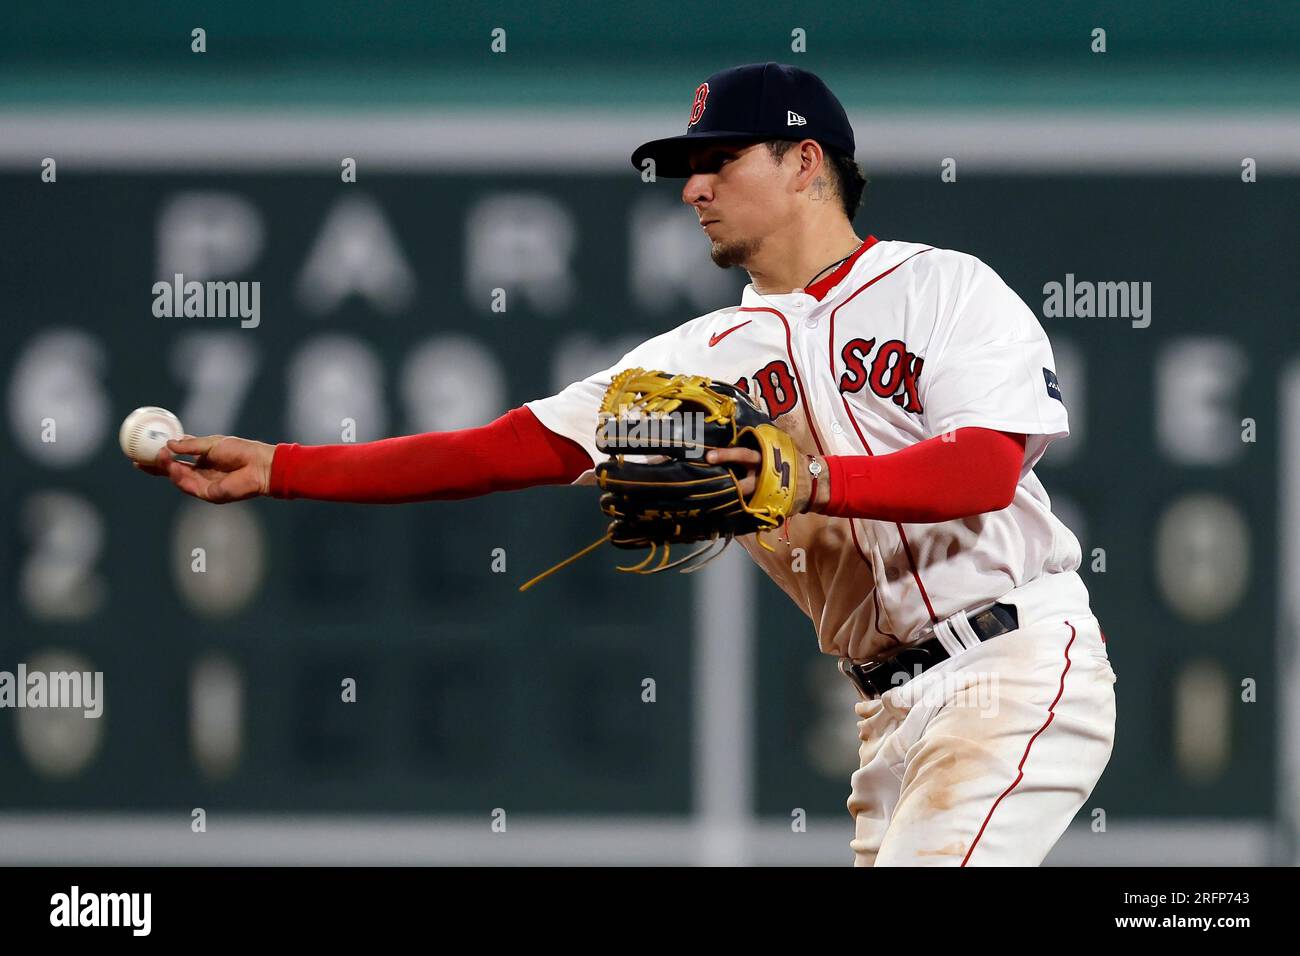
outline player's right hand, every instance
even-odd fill
[[[152,465],[137,464],[138,468],[149,473],[167,477],[183,492],[211,503],[222,504],[269,494],[271,469],[275,445],[229,436],[211,435],[203,437],[187,436],[167,442]],[[175,459],[176,454],[194,455],[197,459],[193,464]]]

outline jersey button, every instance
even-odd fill
[[[831,427],[833,433],[839,435],[843,433],[843,429],[838,421],[833,421]]]

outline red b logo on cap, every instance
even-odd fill
[[[695,92],[695,96],[691,114],[688,124],[688,129],[699,121],[704,111],[709,90],[707,82],[701,84]]]

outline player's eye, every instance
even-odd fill
[[[693,165],[693,172],[712,172],[717,170],[725,163],[734,159],[734,156],[718,154],[709,154],[701,158],[698,162]]]

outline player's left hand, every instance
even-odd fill
[[[706,461],[710,464],[739,464],[745,466],[745,476],[740,483],[740,490],[747,499],[753,492],[755,487],[757,469],[761,462],[761,455],[753,449],[742,447],[734,447],[709,451],[706,456]]]
[[[708,452],[705,460],[711,464],[738,464],[745,467],[745,477],[740,483],[741,492],[747,498],[755,489],[756,473],[761,461],[761,456],[757,451],[744,447],[732,447]],[[795,466],[800,468],[799,479],[796,484],[793,513],[800,513],[810,510],[815,510],[829,499],[829,482],[824,478],[818,482],[816,501],[810,501],[811,482],[807,476],[807,463],[805,457]],[[824,459],[818,458],[824,465]]]
[[[606,536],[618,549],[652,548],[648,561],[655,559],[658,548],[678,544],[723,541],[756,533],[763,547],[762,533],[778,528],[795,511],[802,457],[794,440],[736,386],[700,376],[632,368],[615,375],[598,411],[597,447],[612,456],[594,469],[603,513],[614,519]],[[646,415],[663,416],[668,425],[648,437],[638,430]],[[712,556],[720,550],[705,547],[689,553],[683,562],[706,552]],[[663,457],[663,461],[641,462],[627,460],[639,456]],[[655,569],[681,566],[662,559]],[[704,453],[697,459],[689,454],[691,448]]]

